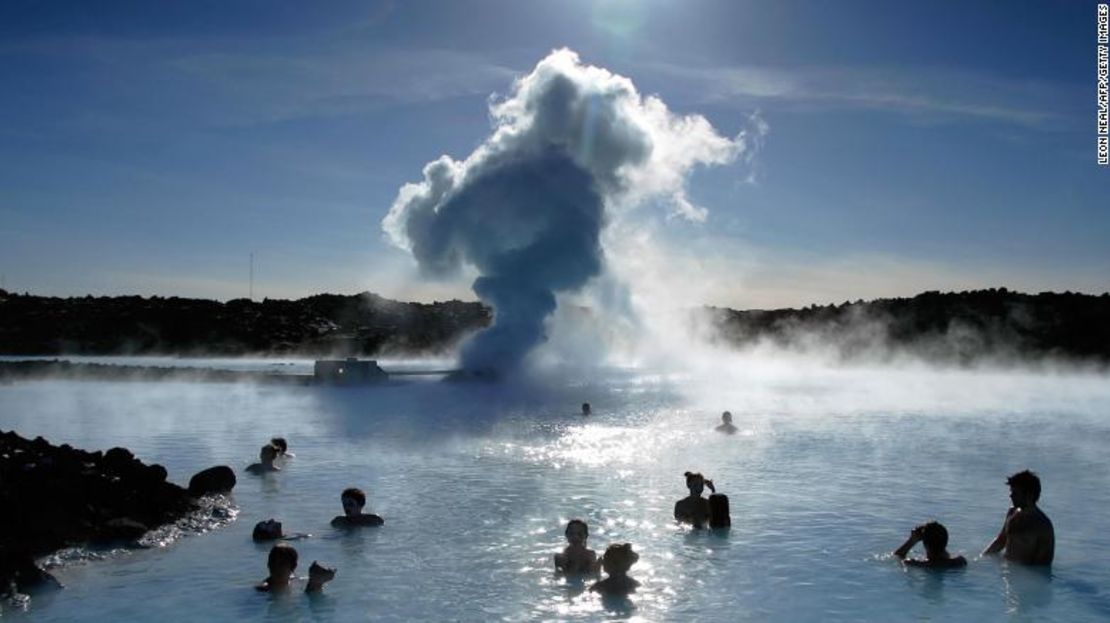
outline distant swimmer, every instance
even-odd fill
[[[362,510],[366,503],[366,497],[364,492],[357,488],[348,488],[341,493],[341,501],[345,515],[334,517],[330,524],[335,527],[346,527],[379,526],[384,524],[383,518],[374,514],[363,514]]]
[[[584,402],[581,406],[581,412],[583,416],[589,416],[592,414],[592,410],[591,406],[589,402]]]
[[[324,585],[335,577],[336,571],[335,567],[327,567],[321,565],[314,560],[309,569],[309,577],[305,589],[305,593],[317,593],[322,591]]]
[[[288,451],[288,445],[287,440],[283,437],[274,437],[270,440],[270,444],[274,446],[277,449],[278,457],[283,458],[295,458],[294,454]]]
[[[281,591],[289,589],[290,579],[297,566],[298,556],[296,549],[284,543],[279,543],[271,548],[267,564],[269,572],[269,576],[256,586],[257,590],[265,592]]]
[[[633,551],[631,544],[627,543],[616,543],[608,546],[602,558],[602,566],[608,577],[593,584],[589,589],[604,595],[619,596],[634,592],[640,586],[639,582],[627,575],[630,568],[639,560],[639,555]]]
[[[690,492],[689,496],[676,502],[674,509],[674,518],[678,521],[691,524],[696,528],[703,528],[710,517],[710,510],[709,501],[700,496],[707,484],[713,490],[712,481],[708,481],[699,473],[685,472],[686,484]]]
[[[1001,530],[994,540],[988,545],[982,554],[993,554],[1004,550],[1004,555],[1007,560],[1028,565],[1049,565],[1053,562],[1055,541],[1053,524],[1049,519],[1037,506],[1041,490],[1041,484],[1038,476],[1032,471],[1026,470],[1010,476],[1007,480],[1010,490],[1010,498],[1013,505],[1008,511]]]
[[[947,529],[941,524],[935,520],[912,528],[910,535],[905,542],[894,551],[893,555],[901,559],[903,563],[909,566],[940,569],[962,567],[968,563],[963,556],[951,556],[946,549],[949,537]],[[923,544],[926,555],[925,559],[905,559],[909,552],[919,542]]]
[[[280,468],[273,464],[278,454],[278,449],[269,443],[261,447],[259,455],[261,462],[249,465],[245,470],[252,474],[260,474],[269,472],[280,471]]]
[[[572,519],[567,524],[565,530],[565,536],[569,544],[562,553],[554,555],[555,570],[570,574],[577,574],[596,573],[598,566],[597,556],[595,551],[586,547],[586,542],[588,538],[588,525],[580,519]]]
[[[254,528],[252,534],[252,539],[257,542],[263,542],[281,539],[288,540],[307,538],[312,535],[301,533],[285,534],[283,531],[283,525],[281,522],[271,518],[257,523]]]
[[[738,430],[738,428],[732,424],[732,414],[728,411],[724,411],[721,417],[722,423],[715,428],[716,431],[727,434],[735,434]]]

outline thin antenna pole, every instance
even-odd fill
[[[249,298],[252,302],[254,297],[253,294],[254,270],[254,254],[252,251],[250,254],[250,267],[249,290]]]

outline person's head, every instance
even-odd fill
[[[691,495],[700,496],[704,489],[705,484],[705,480],[702,474],[693,472],[685,472],[686,485],[690,491]]]
[[[940,523],[936,521],[931,521],[914,528],[918,532],[920,536],[928,558],[942,557],[946,549],[949,537],[947,529]]]
[[[283,536],[283,528],[282,523],[274,519],[267,519],[256,524],[253,530],[252,539],[256,541],[266,541],[278,539]]]
[[[591,414],[592,409],[590,403],[586,402],[585,402],[583,404],[582,402],[581,410],[584,415],[587,415]]]
[[[1011,490],[1010,497],[1014,506],[1019,507],[1023,507],[1035,505],[1039,499],[1041,488],[1041,484],[1038,476],[1033,472],[1029,470],[1025,470],[1012,475],[1006,480]]]
[[[280,543],[273,546],[270,551],[268,558],[268,567],[271,578],[286,579],[295,571],[298,560],[298,553],[294,548],[284,543]]]
[[[571,519],[567,524],[565,530],[565,535],[568,542],[572,544],[580,545],[584,545],[588,538],[589,531],[588,526],[582,519]]]
[[[282,455],[286,453],[288,449],[288,445],[286,439],[282,437],[275,437],[270,440],[270,444],[275,447],[278,453]]]
[[[638,553],[634,552],[630,543],[616,543],[608,546],[602,558],[602,564],[605,571],[610,574],[621,574],[625,573],[638,561],[639,557]]]
[[[366,497],[364,492],[360,489],[351,487],[344,490],[341,495],[341,501],[344,511],[347,516],[355,516],[360,514],[362,509],[366,503]]]
[[[268,443],[261,447],[259,455],[261,463],[272,463],[276,458],[279,450],[273,445]]]
[[[728,411],[723,411],[721,418],[723,423],[728,424],[732,424],[732,414]]]

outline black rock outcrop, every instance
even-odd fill
[[[234,475],[228,480],[223,468],[211,468],[193,478],[207,484],[194,494],[166,480],[167,470],[160,465],[143,463],[125,448],[113,448],[105,452],[86,452],[67,445],[54,446],[41,437],[29,440],[13,432],[0,432],[0,594],[14,582],[21,591],[49,577],[35,566],[34,559],[67,546],[88,544],[97,545],[136,540],[150,529],[175,521],[197,508],[195,497],[212,490],[227,491],[234,485]]]

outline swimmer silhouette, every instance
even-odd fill
[[[732,414],[728,411],[724,411],[721,417],[722,423],[715,428],[716,431],[727,434],[734,434],[738,431],[737,427],[732,424]]]
[[[592,410],[590,403],[584,402],[581,407],[581,412],[583,416],[591,416]]]
[[[731,527],[731,521],[728,497],[724,494],[716,492],[712,482],[707,480],[707,484],[713,492],[708,498],[709,508],[709,527],[715,529],[726,529]]]
[[[608,577],[593,584],[589,590],[606,595],[617,596],[635,592],[640,583],[627,575],[629,568],[639,560],[639,555],[633,551],[631,544],[627,543],[616,543],[608,546],[602,558],[602,566]]]
[[[281,437],[274,437],[270,440],[270,444],[276,448],[278,457],[283,458],[295,458],[294,454],[288,451],[288,444],[285,438]]]
[[[309,578],[305,588],[305,593],[317,593],[322,591],[325,584],[334,578],[336,571],[334,567],[324,567],[314,560],[309,569]]]
[[[292,547],[283,543],[278,543],[270,551],[267,564],[269,572],[269,576],[256,586],[257,590],[265,592],[281,591],[289,589],[290,578],[296,568],[298,560],[298,552]]]
[[[691,524],[696,528],[703,528],[710,517],[710,510],[709,501],[700,496],[707,484],[713,489],[712,481],[706,481],[701,473],[685,472],[686,484],[690,492],[689,496],[676,502],[674,509],[674,518],[678,521]]]
[[[271,444],[266,444],[259,450],[260,462],[249,465],[245,470],[252,474],[259,474],[276,471],[280,471],[280,468],[274,465],[274,461],[278,454],[278,449]]]
[[[1007,560],[1028,565],[1050,565],[1054,558],[1054,527],[1048,516],[1036,506],[1041,490],[1041,484],[1038,476],[1033,471],[1025,470],[1010,476],[1007,480],[1010,490],[1010,497],[1013,505],[1008,511],[1001,530],[994,540],[988,545],[982,554],[993,554],[1004,550],[1004,556]]]
[[[908,566],[931,568],[949,568],[966,566],[966,559],[961,556],[952,557],[946,549],[948,541],[948,532],[943,525],[935,520],[912,528],[909,538],[892,553]],[[919,542],[924,545],[926,559],[905,559],[910,550]]]
[[[555,570],[570,574],[576,574],[597,573],[598,565],[596,551],[586,548],[586,542],[588,538],[588,525],[580,519],[572,519],[567,524],[565,530],[565,536],[569,544],[562,552],[554,555]]]
[[[345,515],[334,517],[330,524],[335,527],[381,526],[385,521],[379,515],[362,513],[362,509],[366,503],[366,497],[363,491],[357,488],[348,488],[341,493],[341,501]]]
[[[252,534],[252,539],[257,542],[263,542],[281,539],[290,540],[306,538],[311,535],[303,533],[284,534],[283,530],[283,525],[281,522],[271,518],[257,523],[254,528]]]

